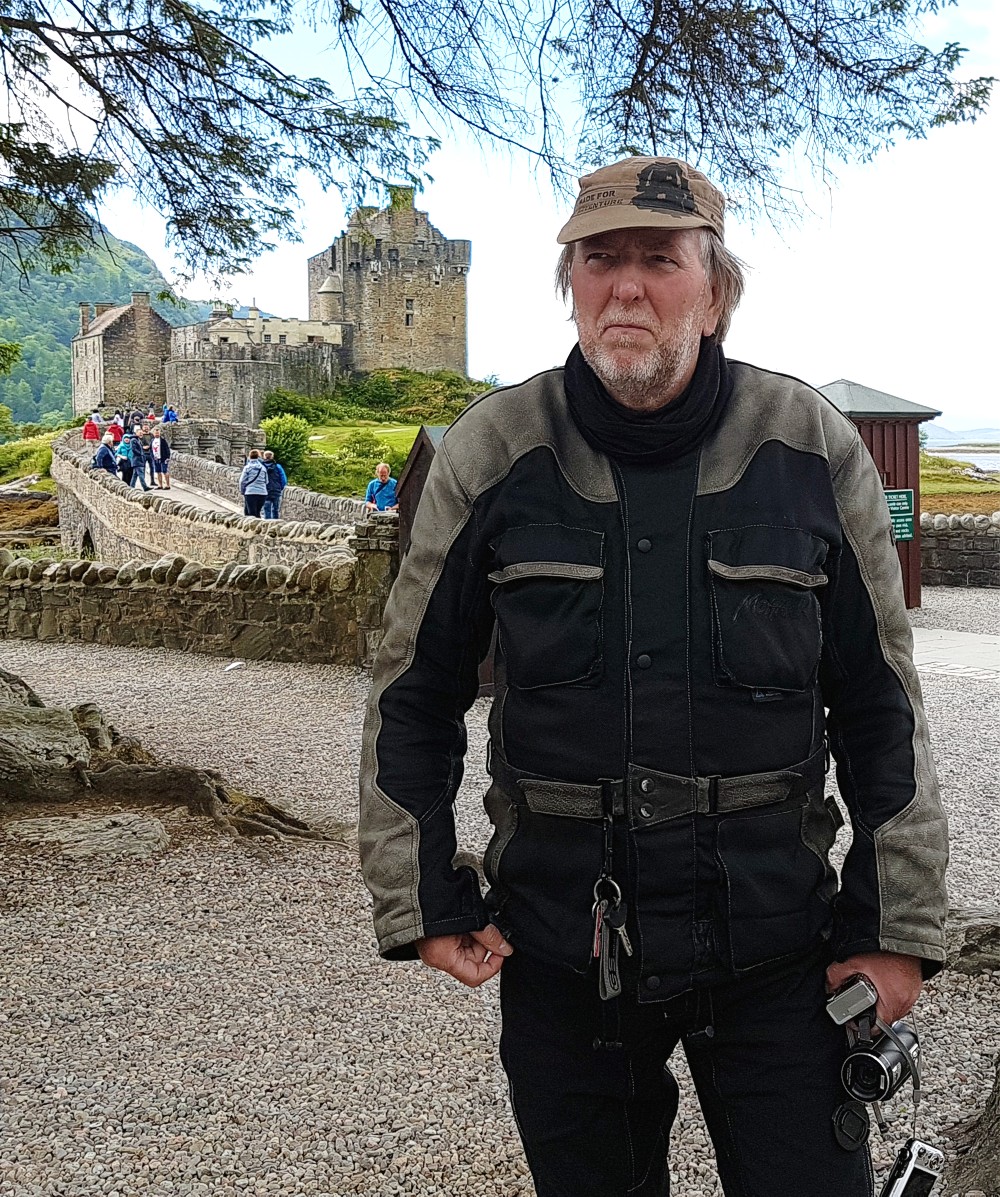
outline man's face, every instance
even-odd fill
[[[618,401],[632,408],[653,409],[677,397],[691,379],[697,360],[702,336],[714,333],[719,317],[719,300],[702,264],[700,230],[633,229],[600,234],[577,243],[571,277],[574,311],[583,356]]]
[[[387,466],[383,465],[377,466],[376,475],[380,482],[385,482],[388,478],[390,472]]]

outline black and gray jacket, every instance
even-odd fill
[[[360,841],[380,950],[388,958],[412,958],[416,938],[500,925],[516,948],[584,971],[593,957],[592,890],[605,862],[605,814],[613,810],[614,875],[625,891],[639,996],[657,1000],[803,951],[827,937],[833,957],[880,950],[919,955],[932,973],[944,959],[946,825],[938,795],[889,519],[877,472],[853,425],[805,383],[731,362],[734,390],[723,420],[698,449],[669,465],[638,466],[615,463],[586,444],[569,414],[560,369],[482,397],[449,428],[435,457],[389,604],[364,733]],[[483,860],[490,888],[484,900],[474,870],[455,867],[454,803],[466,746],[464,715],[477,694],[477,669],[497,625],[488,813],[496,830]],[[823,797],[826,747],[830,746],[854,833],[839,885],[827,858],[842,819],[835,800]]]

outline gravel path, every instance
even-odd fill
[[[172,1194],[226,1195],[463,1194],[526,1197],[532,1193],[496,1059],[496,986],[471,993],[414,964],[386,965],[375,958],[367,900],[351,853],[325,845],[234,841],[177,812],[163,812],[173,842],[165,854],[147,861],[72,860],[4,840],[0,868],[0,1194],[6,1197]],[[221,768],[232,781],[312,818],[353,818],[361,712],[368,681],[361,671],[330,667],[249,663],[228,671],[218,658],[89,646],[0,643],[0,665],[25,677],[49,703],[98,700],[114,722],[167,759]],[[927,675],[922,682],[954,834],[953,897],[962,902],[997,901],[996,859],[1000,820],[995,764],[996,686]],[[990,1088],[999,1041],[1000,973],[970,978],[948,974],[929,985],[921,1005],[927,1071],[921,1130],[936,1142],[946,1126],[980,1107]],[[685,1094],[674,1136],[673,1165],[678,1197],[719,1197],[705,1132],[682,1064],[674,1063]],[[926,590],[921,622],[973,631],[996,631],[997,593]],[[486,703],[470,713],[470,762],[460,801],[459,836],[464,846],[482,847],[487,828],[481,809]]]

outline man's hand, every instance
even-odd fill
[[[910,1012],[919,997],[922,983],[922,967],[919,957],[890,953],[868,953],[853,956],[842,962],[835,962],[828,967],[826,976],[828,992],[832,992],[857,972],[863,974],[874,984],[879,996],[876,1010],[878,1017],[890,1025]]]
[[[510,955],[513,950],[495,925],[490,924],[481,931],[423,938],[415,941],[416,950],[425,965],[445,972],[469,987],[477,987],[498,973],[505,957]]]

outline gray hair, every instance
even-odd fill
[[[718,290],[720,298],[720,314],[714,338],[720,345],[728,333],[733,315],[741,300],[745,286],[745,264],[725,246],[714,230],[705,227],[697,230],[700,234],[700,256],[705,270],[711,282]],[[557,263],[555,282],[557,293],[565,300],[570,296],[572,269],[577,242],[571,242],[564,246]]]

